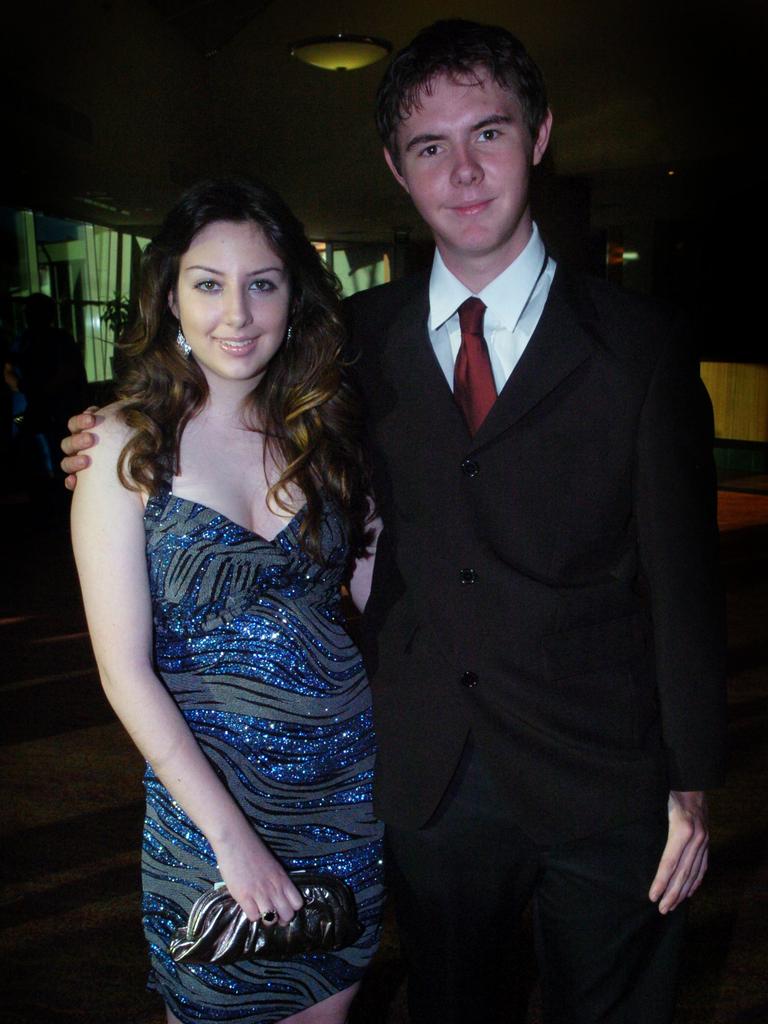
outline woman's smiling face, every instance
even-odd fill
[[[287,330],[290,304],[290,281],[283,261],[273,250],[260,227],[252,222],[214,221],[200,230],[180,260],[176,289],[169,296],[169,306],[179,322],[194,356],[211,386],[218,380],[247,382],[250,390],[261,380],[269,363],[281,346]]]

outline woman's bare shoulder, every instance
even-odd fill
[[[135,430],[127,424],[123,412],[124,408],[123,403],[116,401],[97,410],[94,414],[96,424],[88,431],[94,436],[94,444],[88,451],[92,466],[115,467],[123,449],[133,436]]]
[[[94,414],[96,425],[88,431],[95,435],[98,443],[111,446],[118,444],[122,447],[132,436],[134,431],[126,422],[124,415],[124,403],[116,401],[97,410]]]

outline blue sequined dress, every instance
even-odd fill
[[[374,747],[369,690],[357,648],[346,631],[338,593],[349,555],[344,521],[329,504],[324,511],[322,542],[325,566],[310,559],[298,544],[302,511],[269,542],[206,506],[164,492],[148,502],[145,519],[148,562],[154,619],[156,667],[205,752],[258,832],[286,868],[321,870],[344,878],[354,891],[365,931],[355,946],[333,954],[304,955],[283,962],[244,962],[228,966],[176,965],[166,952],[172,932],[185,922],[193,900],[220,878],[208,842],[148,767],[145,777],[147,805],[142,854],[144,930],[150,946],[151,982],[180,1021],[273,1024],[359,981],[377,947],[383,898],[382,827],[372,816],[371,793]]]

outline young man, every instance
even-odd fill
[[[399,925],[409,969],[412,1024],[509,1020],[516,922],[532,899],[546,1022],[662,1023],[671,1017],[684,899],[697,888],[706,869],[707,831],[704,789],[721,783],[724,720],[722,603],[718,589],[710,410],[693,355],[676,329],[649,304],[556,266],[530,218],[528,176],[546,151],[552,123],[541,75],[517,39],[502,29],[447,20],[425,30],[393,60],[378,93],[377,118],[387,163],[433,232],[437,248],[431,273],[357,295],[348,303],[375,460],[375,494],[383,522],[367,619],[378,739],[378,810],[388,826]]]
[[[366,620],[367,656],[373,685],[378,739],[377,809],[388,826],[397,914],[408,968],[411,1024],[513,1022],[516,934],[523,909],[532,903],[546,1024],[662,1024],[671,1019],[684,901],[699,885],[708,864],[705,789],[722,781],[724,716],[722,603],[718,587],[710,410],[693,355],[675,326],[646,302],[557,267],[530,218],[528,177],[547,149],[551,124],[542,77],[518,40],[501,28],[444,20],[425,30],[393,60],[378,93],[377,116],[388,165],[433,231],[437,248],[431,273],[359,294],[346,303],[375,460],[375,496],[383,522]],[[77,458],[64,462],[70,472],[84,464]]]

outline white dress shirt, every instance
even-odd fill
[[[556,269],[556,262],[548,256],[537,228],[534,223],[531,236],[525,248],[513,262],[477,295],[485,303],[484,335],[488,348],[497,394],[501,392],[524,350],[541,316]],[[473,295],[446,267],[439,252],[435,250],[429,288],[429,336],[438,362],[449,384],[453,390],[454,366],[461,342],[458,308],[464,300]]]

